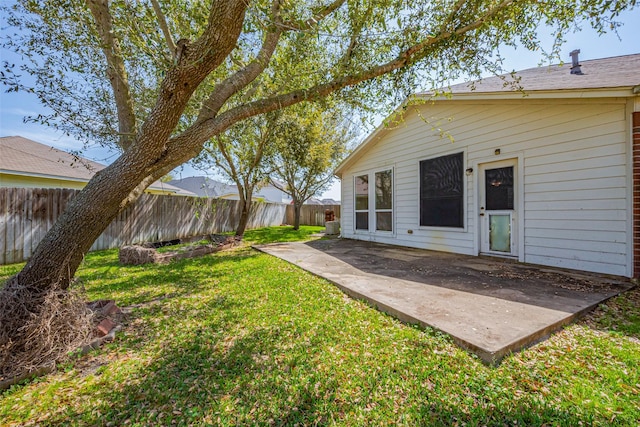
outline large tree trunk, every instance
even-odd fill
[[[243,207],[241,211],[241,213],[237,229],[235,235],[240,238],[242,238],[248,224],[249,214],[248,209],[245,208],[247,207]]]
[[[63,289],[67,288],[82,260],[94,242],[121,210],[137,198],[142,190],[134,191],[145,178],[146,173],[127,160],[129,156],[125,155],[109,167],[99,172],[70,203],[65,211],[45,236],[34,253],[17,276],[18,284],[43,290],[55,285]]]
[[[15,375],[54,363],[78,346],[85,343],[91,329],[91,317],[86,314],[87,309],[81,295],[76,298],[67,289],[85,254],[97,238],[122,209],[135,200],[152,179],[142,161],[134,156],[125,154],[113,164],[98,173],[70,203],[65,211],[45,236],[23,269],[0,289],[0,375]],[[65,310],[60,310],[56,304],[66,303]]]
[[[56,286],[67,288],[83,258],[94,242],[121,210],[137,199],[144,189],[153,182],[159,172],[170,170],[184,162],[183,156],[189,151],[184,144],[176,149],[169,145],[169,140],[196,88],[231,52],[240,34],[247,4],[241,1],[231,2],[220,1],[211,6],[209,29],[183,53],[182,58],[167,74],[161,85],[156,103],[132,141],[126,145],[124,153],[111,165],[96,174],[71,203],[38,246],[36,251],[16,278],[18,284],[34,289],[46,290]],[[112,42],[108,2],[89,2],[104,44]],[[117,52],[107,49],[106,55],[108,66],[117,68]],[[120,123],[120,131],[132,131]],[[116,97],[120,111],[122,101]],[[200,136],[202,144],[208,138]],[[191,140],[199,142],[198,138],[194,136]]]
[[[247,227],[250,216],[250,212],[252,200],[252,192],[250,192],[247,197],[246,197],[241,194],[240,199],[240,217],[238,225],[235,232],[236,237],[242,238]]]
[[[302,204],[298,200],[294,200],[294,230],[299,230],[300,224],[300,220],[301,208]]]

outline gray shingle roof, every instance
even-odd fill
[[[81,157],[76,157],[71,154],[20,136],[0,137],[0,171],[17,174],[63,179],[71,179],[77,181],[89,181],[96,172],[107,166]],[[184,194],[189,192],[157,181],[149,187],[155,190],[161,190]]]
[[[520,84],[525,91],[569,90],[590,89],[600,89],[631,88],[640,84],[640,53],[628,55],[599,59],[580,61],[582,75],[570,74],[571,60],[561,65],[557,64],[549,66],[537,67],[518,71],[514,74],[521,79]],[[504,74],[503,78],[495,76],[475,81],[475,93],[506,92],[519,90],[504,82],[513,82],[513,78],[508,74]],[[472,83],[463,83],[451,86],[451,93],[472,93]]]
[[[104,165],[83,158],[75,157],[70,154],[52,147],[18,136],[0,137],[0,170],[40,175],[47,175],[64,178],[72,178],[82,180],[88,180],[98,171],[104,168]]]
[[[191,192],[201,197],[217,197],[229,193],[237,192],[237,187],[234,185],[230,185],[202,176],[194,176],[171,181],[168,183],[174,186]]]

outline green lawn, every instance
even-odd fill
[[[1,425],[254,425],[443,425],[496,426],[531,425],[544,426],[637,425],[640,418],[640,349],[638,292],[617,298],[589,318],[571,326],[530,349],[506,358],[498,368],[487,367],[437,331],[409,326],[345,296],[331,284],[282,261],[245,247],[193,259],[163,265],[119,267],[115,250],[90,253],[78,274],[90,299],[114,298],[120,306],[142,304],[128,316],[125,328],[112,343],[30,383],[13,387],[0,396]],[[305,226],[299,233],[286,226],[247,232],[244,240],[256,242],[303,239],[322,228]],[[0,281],[19,270],[20,265],[0,267]]]

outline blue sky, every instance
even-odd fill
[[[46,112],[34,96],[26,93],[4,93],[4,87],[0,97],[0,136],[19,135],[64,150],[78,150],[82,148],[80,143],[45,126],[23,122],[23,117]],[[636,9],[623,14],[619,19],[624,25],[618,29],[618,35],[611,33],[599,36],[589,28],[577,33],[569,34],[562,49],[562,57],[565,62],[570,62],[569,52],[575,49],[581,49],[580,59],[584,60],[638,53],[640,53],[640,10]],[[542,59],[540,52],[531,52],[522,48],[514,50],[503,50],[502,54],[506,57],[505,68],[509,70],[519,70],[538,66]],[[103,163],[109,163],[116,158],[117,153],[101,148],[88,148],[83,155],[88,158]],[[176,171],[172,174],[177,178],[203,174],[185,165],[181,170]],[[338,181],[323,196],[339,200],[341,195]],[[0,50],[0,59],[20,64],[20,58],[5,50]],[[547,46],[551,47],[552,39],[549,37],[543,40]],[[639,79],[640,84],[640,70],[638,70]]]

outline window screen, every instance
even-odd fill
[[[455,227],[460,228],[464,227],[463,216],[463,153],[454,154],[426,160],[420,162],[420,226],[426,226]]]
[[[514,191],[513,166],[494,169],[485,170],[485,183],[486,205],[487,210],[514,210]]]

